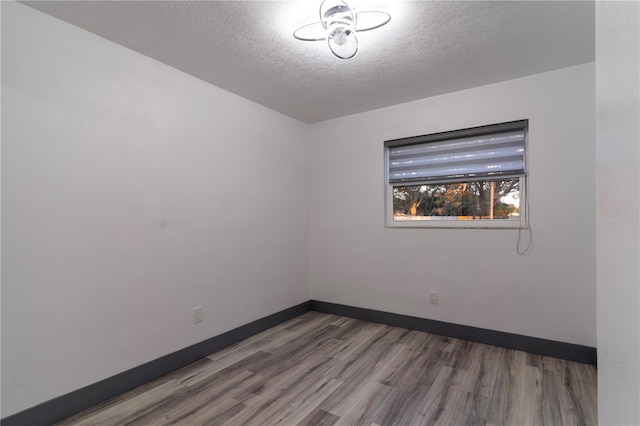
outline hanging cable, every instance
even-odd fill
[[[526,175],[524,179],[525,213],[526,226],[525,228],[528,232],[528,243],[525,249],[522,252],[520,249],[523,228],[521,227],[518,228],[518,236],[516,250],[518,255],[523,256],[527,254],[531,251],[532,245],[532,238],[531,219],[529,205],[528,177]]]

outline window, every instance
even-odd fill
[[[525,207],[526,149],[528,120],[512,122],[409,138],[387,141],[384,145],[385,149],[387,226],[398,227],[468,227],[517,228],[525,225]]]

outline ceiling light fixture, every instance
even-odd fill
[[[304,41],[318,41],[327,40],[329,48],[334,55],[341,59],[352,59],[358,51],[358,40],[355,33],[372,30],[381,27],[389,22],[391,17],[388,13],[380,11],[366,11],[356,12],[352,9],[342,0],[324,0],[320,7],[320,21],[302,26],[292,34],[296,39]]]

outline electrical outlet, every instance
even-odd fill
[[[431,291],[430,294],[430,303],[433,304],[438,304],[438,292],[436,291]]]
[[[193,322],[194,324],[201,323],[203,320],[203,310],[202,306],[198,306],[193,308]]]

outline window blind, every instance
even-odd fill
[[[461,179],[468,178],[472,179],[505,175],[520,175],[525,173],[525,145],[527,126],[527,120],[520,121],[438,134],[385,142],[388,149],[388,177],[390,183]]]

